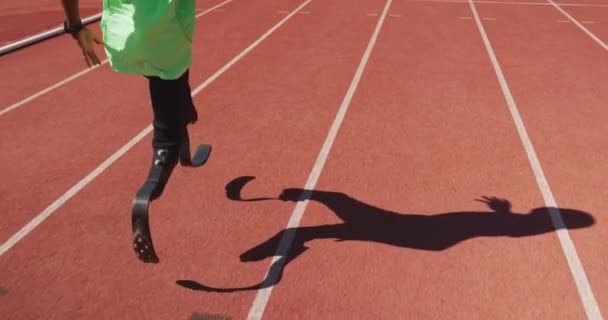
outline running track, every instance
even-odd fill
[[[0,314],[7,319],[490,319],[601,319],[608,311],[607,242],[608,154],[608,62],[608,8],[601,0],[543,2],[539,0],[499,1],[390,1],[303,0],[201,1],[191,80],[201,120],[191,128],[191,140],[215,146],[209,162],[199,169],[177,167],[162,198],[152,204],[152,227],[161,261],[157,266],[139,263],[130,247],[130,203],[149,166],[151,116],[145,80],[112,72],[107,63],[26,102],[21,101],[83,70],[84,62],[70,37],[56,38],[0,58],[0,110],[14,106],[0,115],[0,190],[1,200]],[[286,201],[233,201],[226,196],[226,184],[246,175],[255,177],[240,191],[243,198],[278,197],[285,188]],[[498,202],[494,212],[477,198],[495,196],[510,201],[510,213]],[[309,201],[297,201],[302,188],[308,188]],[[562,219],[568,228],[555,232]]]

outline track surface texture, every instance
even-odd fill
[[[0,177],[0,313],[4,319],[587,319],[602,319],[608,312],[607,218],[608,176],[608,3],[602,0],[362,0],[355,3],[345,0],[199,0],[191,84],[200,120],[189,129],[192,148],[202,142],[214,146],[210,160],[200,168],[176,167],[161,198],[152,203],[149,214],[160,264],[142,264],[135,256],[131,247],[130,205],[147,172],[150,162],[152,113],[145,78],[113,72],[108,63],[88,70],[74,41],[68,36],[56,37],[0,57]],[[62,24],[60,1],[6,1],[0,5],[0,46]],[[101,1],[83,1],[83,17],[100,12]]]

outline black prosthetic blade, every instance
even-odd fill
[[[132,211],[132,216],[133,248],[138,259],[146,263],[158,263],[159,259],[155,251],[152,240],[149,224],[149,209],[150,197],[157,187],[155,182],[146,182],[137,194],[133,202]]]
[[[138,259],[146,263],[158,263],[159,259],[155,251],[149,224],[149,210],[150,202],[157,199],[161,196],[176,163],[177,159],[170,157],[166,150],[156,151],[146,182],[137,193],[133,201],[132,210],[132,216],[133,248]],[[199,145],[193,158],[191,158],[188,132],[185,129],[181,137],[178,157],[182,166],[193,167],[201,166],[206,163],[210,155],[212,149],[211,145],[205,144]]]
[[[199,145],[195,153],[194,157],[191,158],[189,137],[187,131],[183,135],[179,153],[179,157],[181,165],[187,167],[197,167],[201,166],[206,163],[209,158],[212,148],[212,146],[208,144],[203,144]]]

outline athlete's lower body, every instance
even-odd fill
[[[149,86],[153,115],[153,135],[152,144],[153,152],[152,161],[146,181],[136,195],[133,204],[132,216],[133,242],[135,251],[139,259],[145,262],[158,262],[159,260],[154,250],[149,224],[148,210],[149,202],[161,196],[172,172],[178,162],[191,164],[187,125],[198,121],[198,115],[192,100],[189,82],[189,72],[187,71],[176,80],[168,80],[157,77],[148,76]],[[208,155],[207,151],[203,156],[203,164]]]
[[[176,79],[172,80],[168,80],[153,76],[147,76],[153,114],[153,133],[152,146],[154,153],[152,161],[161,166],[163,170],[162,178],[167,178],[177,163],[179,151],[183,143],[187,142],[187,128],[188,124],[195,123],[198,119],[198,115],[191,94],[191,89],[189,83],[189,69],[183,75]],[[162,163],[156,163],[162,158]]]

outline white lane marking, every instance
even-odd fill
[[[152,130],[152,126],[150,125],[125,145],[121,148],[85,177],[40,213],[26,225],[0,246],[0,257],[11,248],[45,220],[71,198],[92,181],[129,150]]]
[[[552,5],[572,22],[603,48],[604,50],[608,51],[608,45],[605,43],[580,23],[564,10],[560,7],[562,4],[558,5],[552,0],[546,0]]]
[[[577,253],[576,249],[566,228],[560,211],[555,200],[536,153],[509,87],[487,35],[472,0],[469,0],[469,4],[478,28],[491,61],[514,122],[530,163],[532,169],[546,205],[549,209],[550,216],[575,283],[586,313],[589,319],[602,319],[601,314],[585,272]]]
[[[277,250],[269,268],[265,276],[265,280],[262,285],[264,287],[258,291],[250,309],[247,319],[261,319],[272,292],[273,286],[269,285],[276,282],[281,274],[284,266],[285,259],[288,255],[295,233],[295,229],[300,223],[308,203],[305,199],[310,196],[310,190],[314,189],[322,171],[336,137],[363,73],[389,10],[392,0],[388,0],[379,19],[374,32],[371,37],[369,43],[357,69],[353,79],[334,120],[306,183],[304,189],[309,191],[304,192],[297,203],[288,222],[285,233],[281,239]]]
[[[308,0],[303,3],[264,34],[247,48],[229,62],[222,68],[204,82],[198,87],[193,90],[193,94],[195,95],[201,90],[212,82],[224,72],[229,69],[232,65],[236,63],[268,37],[291,18],[296,14],[303,8],[309,4],[313,0]]]
[[[525,5],[546,6],[550,6],[550,4],[546,2],[535,2],[513,1],[502,1],[480,0],[474,0],[474,3],[479,4],[486,4],[509,5]],[[604,4],[595,4],[573,3],[560,3],[561,6],[586,7],[608,7],[608,5]],[[468,0],[408,0],[415,2],[424,2],[447,3],[468,3]]]

